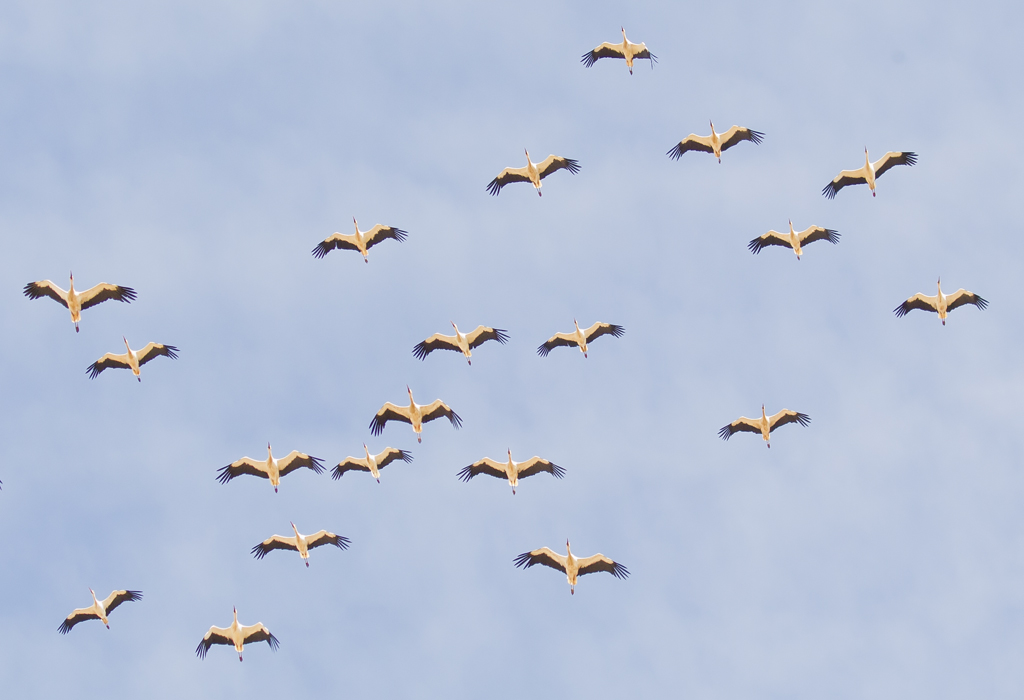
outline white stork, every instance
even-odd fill
[[[843,170],[827,185],[822,190],[823,195],[830,199],[834,199],[838,191],[846,186],[867,183],[874,198],[875,194],[876,179],[892,167],[899,165],[914,166],[917,161],[917,154],[913,152],[888,152],[876,162],[871,163],[868,154],[868,150],[865,146],[865,165],[855,170]]]
[[[635,59],[650,59],[652,69],[658,58],[649,51],[644,43],[636,44],[630,42],[625,35],[624,28],[620,27],[622,33],[623,41],[619,44],[604,42],[594,49],[584,54],[581,60],[589,69],[600,58],[612,58],[625,59],[631,76],[633,72],[633,63]]]
[[[680,142],[665,154],[677,161],[685,153],[691,151],[699,151],[713,153],[721,164],[721,153],[742,141],[750,141],[757,145],[762,142],[764,134],[744,127],[734,126],[719,135],[716,131],[711,121],[711,135],[706,137],[691,134]]]
[[[504,185],[514,182],[529,182],[533,184],[539,196],[542,196],[541,189],[542,185],[541,180],[559,169],[565,169],[574,174],[579,173],[580,167],[576,160],[550,155],[539,163],[534,164],[526,150],[527,166],[522,168],[506,168],[486,186],[491,195],[497,196]]]
[[[237,614],[237,609],[233,608],[234,620],[229,628],[211,627],[197,647],[196,652],[200,658],[204,659],[210,647],[216,644],[233,645],[241,663],[244,644],[266,641],[273,651],[279,647],[279,640],[261,623],[249,626],[243,626],[238,623]]]
[[[747,432],[760,433],[768,448],[770,448],[770,433],[780,426],[794,422],[806,427],[810,422],[810,417],[806,414],[784,409],[770,417],[766,416],[764,405],[762,405],[762,416],[758,419],[741,417],[720,429],[719,436],[724,440],[728,440],[735,432]]]
[[[441,349],[461,352],[471,366],[471,350],[488,341],[493,340],[503,344],[509,340],[506,330],[487,327],[480,325],[474,330],[464,334],[460,332],[456,324],[452,320],[451,324],[455,331],[455,336],[450,336],[437,333],[416,345],[413,350],[414,356],[423,361],[431,351]]]
[[[233,478],[243,475],[250,475],[269,479],[277,494],[280,478],[302,467],[308,468],[319,474],[325,470],[321,459],[294,450],[280,460],[275,459],[272,454],[271,445],[268,441],[268,455],[266,461],[258,461],[247,456],[219,469],[217,479],[220,483],[225,484]]]
[[[307,567],[309,567],[309,549],[331,544],[342,550],[346,550],[351,542],[348,538],[323,530],[310,535],[303,535],[299,533],[296,527],[292,521],[294,536],[285,536],[275,535],[265,540],[252,548],[252,554],[258,559],[263,559],[268,552],[277,549],[284,549],[297,551]]]
[[[108,615],[117,607],[124,602],[137,601],[143,597],[141,591],[125,590],[115,590],[102,602],[98,601],[93,590],[89,588],[94,604],[85,608],[75,609],[63,622],[57,630],[62,634],[66,634],[77,624],[86,620],[99,619],[109,629]]]
[[[312,251],[313,256],[318,259],[322,258],[333,249],[340,249],[355,250],[361,253],[364,258],[364,262],[368,263],[368,249],[388,238],[403,242],[407,237],[407,232],[403,230],[378,224],[364,232],[360,231],[356,219],[352,218],[356,229],[354,234],[344,234],[337,232],[318,244]]]
[[[374,455],[370,453],[365,443],[363,443],[365,458],[348,457],[332,469],[332,478],[336,480],[341,478],[347,471],[361,471],[368,472],[380,483],[379,471],[392,462],[399,459],[409,464],[414,460],[409,452],[397,448],[387,447],[381,453]]]
[[[944,294],[941,289],[941,277],[937,282],[937,296],[929,296],[919,293],[914,295],[893,310],[897,317],[902,317],[912,310],[917,309],[937,313],[943,325],[945,325],[948,312],[960,306],[973,304],[983,311],[989,303],[983,298],[962,288],[948,295]]]
[[[69,309],[74,326],[78,333],[81,311],[111,299],[129,303],[136,299],[137,294],[132,288],[103,283],[98,284],[82,292],[75,291],[73,273],[71,273],[69,289],[65,291],[49,280],[27,283],[22,292],[30,299],[37,299],[44,296],[51,298]]]
[[[612,324],[597,322],[583,332],[574,318],[574,331],[567,333],[557,333],[537,349],[538,355],[545,358],[553,348],[561,346],[577,346],[586,358],[588,354],[588,344],[597,338],[610,333],[615,337],[621,337],[624,332],[624,327]]]
[[[512,489],[512,494],[515,495],[519,480],[543,472],[547,472],[560,479],[564,476],[565,472],[564,468],[549,461],[536,456],[523,462],[514,462],[511,456],[511,450],[508,449],[508,461],[504,463],[488,458],[484,458],[464,468],[458,472],[459,479],[466,482],[478,475],[485,474],[499,478],[507,479]]]
[[[107,353],[87,368],[87,372],[93,380],[104,370],[110,368],[126,368],[131,370],[137,379],[141,383],[140,366],[159,356],[165,356],[171,359],[177,359],[177,347],[150,342],[137,352],[131,349],[125,337],[122,338],[127,349],[127,354],[119,354]]]
[[[565,556],[558,554],[546,547],[524,553],[516,557],[514,561],[516,567],[528,568],[537,564],[541,564],[560,571],[566,574],[571,594],[574,594],[574,588],[577,583],[579,576],[597,572],[609,572],[617,578],[624,579],[628,577],[629,573],[625,566],[610,559],[599,553],[586,558],[575,558],[571,552],[568,539],[566,543],[567,552]]]
[[[768,246],[775,246],[790,247],[795,253],[799,261],[803,252],[802,246],[820,240],[827,240],[836,245],[839,241],[840,235],[837,231],[817,226],[812,226],[800,232],[795,231],[791,220],[789,220],[789,234],[772,230],[750,241],[748,247],[754,254],[758,254],[762,249]]]
[[[410,403],[408,407],[397,406],[389,402],[385,403],[372,420],[369,427],[374,436],[380,435],[388,421],[399,421],[411,424],[418,442],[422,442],[421,433],[423,424],[442,417],[448,418],[455,429],[461,428],[462,420],[452,409],[439,399],[427,405],[420,405],[415,403],[411,389],[406,385]]]

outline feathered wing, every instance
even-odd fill
[[[951,294],[947,295],[947,310],[951,310],[967,304],[975,304],[979,309],[984,310],[988,304],[987,300],[962,288]]]
[[[331,473],[332,479],[336,480],[341,478],[347,471],[356,471],[371,472],[368,464],[364,458],[348,457],[334,467]]]
[[[856,170],[843,170],[827,185],[822,189],[822,194],[829,199],[834,199],[839,190],[849,185],[862,184],[867,183],[867,176],[864,168],[860,168]]]
[[[541,357],[546,357],[553,348],[563,346],[578,346],[576,338],[574,334],[562,333],[557,333],[542,345],[538,347],[537,352]]]
[[[934,312],[938,311],[938,296],[930,296],[918,293],[908,299],[894,309],[894,312],[897,317],[902,317],[914,309]]]
[[[90,365],[87,369],[87,374],[89,374],[90,378],[95,379],[100,373],[109,368],[123,368],[127,369],[132,366],[128,363],[128,354],[119,354],[107,353],[98,360]]]
[[[159,356],[165,356],[173,360],[178,358],[177,351],[179,350],[175,346],[159,344],[150,342],[145,347],[136,354],[140,365],[142,365]]]
[[[351,541],[347,538],[325,530],[321,530],[306,537],[307,547],[312,548],[329,545],[333,545],[342,550],[346,550],[349,546]]]
[[[772,230],[752,240],[748,244],[748,248],[752,253],[757,254],[766,247],[771,246],[778,246],[792,248],[788,235]]]
[[[721,149],[723,152],[742,141],[750,141],[755,144],[760,144],[764,136],[763,132],[754,131],[747,128],[734,125],[725,132],[720,135],[721,143]]]
[[[411,419],[407,413],[408,408],[396,406],[388,401],[378,412],[372,420],[369,427],[372,435],[377,436],[383,431],[385,424],[389,421],[399,421],[411,424]]]
[[[728,440],[731,436],[737,432],[750,432],[761,434],[760,421],[743,416],[720,429],[719,436],[724,440]]]
[[[769,424],[769,433],[781,426],[791,423],[797,423],[805,427],[809,425],[810,421],[810,417],[806,414],[786,409],[784,409],[768,418]]]
[[[565,473],[565,469],[547,460],[535,456],[517,465],[517,474],[519,478],[524,478],[544,472],[550,473],[557,478],[562,478]]]
[[[504,465],[489,458],[485,458],[465,467],[458,472],[459,479],[466,482],[478,475],[483,474],[499,478],[507,478]]]
[[[840,235],[837,231],[818,226],[812,226],[797,234],[801,244],[804,245],[821,240],[826,240],[833,244],[838,244]]]
[[[197,654],[203,660],[211,646],[216,645],[229,645],[233,646],[233,642],[228,635],[230,630],[226,628],[220,628],[212,625],[195,650]]]
[[[232,479],[242,475],[250,475],[262,478],[269,478],[265,464],[244,456],[243,458],[219,469],[217,479],[220,483],[225,484]]]
[[[261,622],[254,625],[241,627],[243,638],[243,644],[249,644],[263,641],[267,641],[272,650],[276,651],[279,646],[279,641]]]
[[[884,156],[871,165],[875,172],[875,178],[879,177],[888,170],[897,165],[903,165],[912,166],[916,164],[917,160],[917,154],[913,152],[887,152]]]
[[[354,234],[344,234],[337,232],[320,242],[312,251],[312,255],[319,260],[332,250],[337,249],[353,250],[360,251]]]
[[[394,461],[399,459],[407,463],[411,463],[414,459],[409,452],[400,449],[388,447],[374,458],[377,463],[378,470],[382,469]]]
[[[455,351],[461,351],[454,336],[449,336],[438,333],[435,334],[417,344],[413,349],[414,356],[421,360],[425,359],[428,354],[435,350],[441,349]]]
[[[91,608],[83,608],[81,609],[75,609],[71,614],[67,616],[57,630],[62,634],[67,634],[77,624],[86,620],[99,619],[98,615],[92,612]]]
[[[381,242],[388,239],[392,239],[401,242],[405,241],[407,237],[407,232],[403,230],[388,226],[384,226],[378,224],[366,232],[366,246],[368,249]]]
[[[426,423],[445,416],[457,430],[462,424],[461,418],[441,400],[438,399],[423,408],[423,413],[422,422]]]
[[[488,327],[480,325],[478,327],[466,335],[467,342],[471,349],[475,348],[488,341],[494,340],[501,344],[505,344],[509,339],[506,330]]]
[[[581,170],[577,160],[550,155],[538,164],[537,163],[538,174],[541,179],[560,169],[566,169],[575,174]]]
[[[280,476],[284,476],[300,468],[308,468],[319,474],[323,473],[324,469],[322,459],[294,450],[278,461],[278,467]]]
[[[706,137],[691,134],[681,141],[665,154],[669,156],[674,160],[678,160],[684,153],[691,151],[696,151],[714,153],[710,136]]]
[[[560,571],[565,573],[567,558],[563,555],[558,554],[546,547],[545,547],[518,555],[514,560],[516,568],[528,568],[540,564]]]
[[[597,322],[583,332],[588,344],[597,338],[609,334],[615,337],[621,337],[624,333],[624,327],[619,325]]]
[[[514,168],[506,168],[487,185],[487,189],[490,194],[497,196],[502,188],[506,185],[515,182],[529,182],[531,181],[526,167]]]
[[[27,283],[23,290],[24,295],[33,300],[41,297],[46,296],[56,301],[66,307],[68,307],[67,296],[67,292],[49,280]]]
[[[116,607],[125,602],[134,602],[142,599],[142,592],[131,590],[116,590],[111,593],[101,604],[108,616]]]
[[[278,549],[284,549],[294,551],[299,550],[294,536],[286,536],[274,535],[252,548],[251,553],[258,559],[262,559],[271,551]]]
[[[621,45],[612,44],[607,42],[604,42],[596,48],[582,55],[581,61],[589,68],[598,60],[604,58],[625,58]]]
[[[620,579],[624,579],[629,576],[629,572],[626,567],[610,559],[599,553],[588,557],[578,559],[578,575],[582,575],[600,572],[607,572]]]
[[[644,43],[636,44],[630,42],[629,47],[632,53],[634,59],[647,59],[651,60],[653,69],[653,64],[657,62],[657,56],[651,53]]]
[[[83,310],[91,307],[108,300],[115,300],[127,303],[135,300],[137,296],[136,292],[132,288],[103,283],[94,286],[79,295],[81,306]]]

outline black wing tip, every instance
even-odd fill
[[[261,560],[267,555],[268,550],[263,548],[263,544],[261,543],[255,546],[251,549],[251,553],[253,554],[256,559]]]
[[[796,419],[799,424],[806,427],[810,424],[811,420],[810,415],[798,412],[797,411]]]
[[[614,324],[610,324],[611,326],[611,334],[615,337],[620,337],[624,334],[625,330],[624,326]]]
[[[98,362],[95,362],[87,368],[86,373],[89,375],[90,379],[95,379],[103,370],[98,367]]]
[[[375,416],[371,421],[369,428],[372,435],[376,436],[380,435],[383,430],[386,421],[380,421],[379,416]]]
[[[586,67],[591,67],[598,59],[593,50],[592,50],[582,55],[581,62],[585,64]]]
[[[754,144],[758,144],[762,143],[765,133],[749,129],[748,130],[749,134],[749,138]]]
[[[136,590],[126,590],[127,600],[134,602],[142,599],[143,595],[142,591]]]
[[[904,316],[911,310],[909,306],[908,302],[904,302],[894,309],[894,312],[897,318],[900,318]]]
[[[403,462],[410,463],[413,461],[413,457],[410,452],[405,450],[399,449],[399,457]]]
[[[324,472],[325,468],[323,464],[323,460],[321,458],[310,456],[309,457],[311,463],[310,467],[315,473],[320,474]]]
[[[347,550],[351,543],[350,539],[346,537],[338,535],[334,543],[339,549],[343,550]]]
[[[908,166],[912,166],[916,164],[918,160],[918,154],[915,152],[903,152],[903,155]]]
[[[982,310],[986,309],[989,303],[987,300],[978,295],[974,295],[975,297],[974,303],[978,308]]]
[[[324,242],[320,242],[312,251],[312,255],[317,259],[321,259],[332,249]]]
[[[176,346],[168,345],[164,345],[167,357],[173,360],[178,359],[178,354],[179,350]]]
[[[760,238],[755,238],[748,243],[748,249],[754,254],[759,254],[764,247]]]
[[[273,651],[277,651],[280,645],[279,641],[268,629],[268,637],[267,642]]]
[[[731,424],[721,428],[718,432],[719,437],[724,440],[728,441],[732,434],[731,429]]]
[[[414,347],[412,351],[415,357],[423,361],[429,353],[431,351],[427,349],[426,341],[422,341]]]
[[[674,160],[678,160],[682,156],[684,152],[682,149],[681,142],[680,142],[666,152],[666,156],[667,155]]]
[[[449,419],[451,423],[455,429],[459,429],[462,425],[462,420],[460,416],[456,412],[452,410],[450,414]]]
[[[629,577],[630,573],[627,568],[623,565],[619,563],[615,562],[612,569],[611,573],[617,578],[624,580]]]
[[[216,478],[221,484],[225,484],[229,482],[234,476],[230,473],[230,465],[226,465],[228,466],[223,467],[218,470],[218,474]]]
[[[831,229],[826,228],[825,233],[828,241],[834,244],[838,244],[841,235],[838,231]]]
[[[67,620],[64,620],[58,628],[60,634],[64,635],[68,634],[71,630],[73,626],[69,624]]]
[[[460,480],[464,482],[470,481],[474,476],[472,470],[471,465],[465,467],[458,472],[457,475]]]
[[[838,191],[835,187],[833,182],[831,182],[823,188],[822,193],[824,196],[830,200],[834,199]]]
[[[564,477],[566,472],[565,468],[551,462],[552,470],[552,475],[556,478],[560,479]]]
[[[495,340],[501,344],[504,344],[508,342],[510,338],[507,331],[504,329],[493,328],[495,335]]]
[[[514,563],[517,568],[528,568],[532,565],[531,560],[531,552],[526,552],[519,555],[514,558]]]
[[[391,227],[395,239],[400,242],[404,242],[408,236],[408,232],[404,230],[393,227]]]
[[[543,344],[537,348],[537,354],[541,357],[546,357],[550,352],[550,348],[547,347],[546,344]]]
[[[568,158],[565,158],[566,164],[565,168],[569,170],[572,174],[577,174],[581,169],[577,160]]]
[[[117,286],[118,300],[124,302],[129,303],[133,301],[137,298],[137,292],[132,288],[129,287]]]
[[[335,466],[332,470],[331,475],[332,480],[336,480],[341,479],[345,472],[346,471],[341,469],[341,464]]]
[[[205,659],[206,654],[210,646],[206,644],[204,639],[199,644],[196,649],[196,654],[201,659]]]
[[[487,186],[486,188],[489,193],[494,196],[498,195],[502,186],[502,184],[498,182],[498,178],[496,176]]]

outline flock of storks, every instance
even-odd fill
[[[77,333],[82,311],[107,300],[130,302],[137,297],[132,288],[102,283],[80,292],[75,289],[73,273],[67,291],[48,280],[27,283],[23,293],[31,299],[47,296],[68,308]],[[567,540],[565,556],[545,547],[519,555],[514,560],[516,567],[547,566],[565,573],[572,594],[580,575],[605,571],[621,579],[629,576],[627,568],[603,555],[574,557]],[[275,460],[268,442],[266,460],[244,457],[218,470],[217,478],[222,484],[244,474],[268,479],[277,492],[281,477],[303,467],[322,474],[325,468],[321,459],[296,451]],[[440,399],[424,405],[417,404],[408,386],[409,405],[384,404],[370,423],[370,432],[377,437],[389,421],[409,422],[420,443],[423,423],[446,417],[456,429],[462,424],[459,416]],[[516,463],[509,450],[505,462],[484,458],[457,472],[464,482],[483,474],[507,480],[514,495],[520,479],[545,472],[561,479],[566,470],[540,456]],[[472,350],[489,340],[504,344],[509,339],[505,330],[481,326],[465,334],[453,323],[454,335],[435,334],[413,347],[413,354],[420,359],[439,349],[461,352],[471,366]],[[874,197],[877,178],[896,165],[915,165],[918,156],[912,152],[890,152],[872,163],[865,148],[865,165],[855,170],[842,170],[822,191],[831,200],[846,185],[867,184]],[[487,191],[496,196],[509,183],[530,182],[540,196],[543,179],[562,168],[576,174],[581,168],[576,160],[552,155],[535,164],[526,150],[526,167],[505,169],[487,185]],[[764,134],[736,125],[719,134],[712,123],[710,136],[689,135],[667,152],[675,160],[692,150],[711,153],[721,162],[721,153],[743,141],[761,144]],[[274,549],[296,550],[308,568],[309,549],[329,545],[345,550],[351,541],[324,529],[305,536],[291,523],[293,535],[275,535],[254,546],[251,553],[260,560]],[[334,249],[356,250],[368,261],[368,249],[387,239],[405,241],[406,231],[378,224],[363,233],[354,218],[354,234],[334,233],[311,251],[318,260]],[[233,645],[242,661],[243,644],[264,641],[276,650],[279,640],[263,625],[240,626],[235,609],[232,624],[226,628],[211,626],[195,651],[202,659],[213,644]],[[151,342],[135,351],[124,337],[125,354],[108,353],[86,368],[91,379],[110,368],[128,368],[140,382],[140,366],[159,356],[177,358],[177,347]],[[915,294],[894,309],[899,318],[915,309],[936,312],[944,325],[949,311],[967,303],[985,309],[987,301],[964,288],[948,295],[942,292],[940,279],[936,295]],[[790,220],[788,232],[770,231],[748,243],[754,254],[769,246],[791,247],[799,261],[805,245],[822,239],[837,244],[839,232],[815,225],[797,233]],[[741,417],[718,431],[726,441],[736,432],[759,433],[769,448],[771,431],[790,423],[809,425],[809,415],[786,409],[768,417],[762,404],[760,418]],[[536,349],[543,357],[556,347],[575,346],[587,357],[590,343],[602,335],[623,336],[623,326],[598,322],[583,330],[574,319],[574,330],[556,334]],[[98,618],[109,628],[108,615],[121,603],[142,599],[140,591],[116,590],[100,602],[91,588],[92,605],[72,611],[58,628],[65,635],[79,622]],[[374,455],[364,443],[364,457],[348,457],[333,468],[332,477],[339,480],[347,471],[366,471],[379,482],[380,470],[396,460],[411,462],[408,451],[389,447]],[[581,59],[588,68],[601,58],[624,58],[632,75],[634,59],[658,60],[644,45],[629,42],[623,29],[621,43],[603,43]]]

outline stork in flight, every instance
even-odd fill
[[[321,459],[294,450],[280,460],[275,459],[272,454],[271,445],[268,441],[268,455],[266,461],[258,461],[247,456],[219,469],[217,479],[220,483],[225,484],[233,478],[243,475],[250,475],[269,479],[277,494],[280,478],[302,467],[308,468],[319,474],[325,470]]]
[[[331,544],[342,550],[346,550],[351,542],[348,538],[323,530],[310,535],[303,535],[299,533],[296,527],[292,521],[294,536],[285,536],[275,535],[253,547],[252,554],[258,559],[263,559],[268,552],[277,549],[286,549],[298,552],[306,567],[309,567],[309,549]]]
[[[718,134],[711,121],[711,135],[706,137],[691,134],[680,142],[665,154],[677,161],[685,153],[691,151],[699,151],[713,153],[721,164],[721,153],[742,141],[750,141],[756,144],[760,144],[764,137],[763,133],[734,125],[722,134]]]
[[[812,226],[800,232],[795,232],[791,219],[789,225],[789,234],[772,230],[755,239],[751,240],[748,246],[752,253],[757,254],[764,248],[768,246],[775,246],[790,247],[795,253],[799,261],[803,252],[802,246],[820,240],[827,240],[836,245],[839,241],[840,235],[837,231],[817,226]]]
[[[478,475],[484,474],[499,478],[507,478],[512,490],[512,494],[515,495],[519,480],[543,472],[547,472],[560,479],[565,475],[565,469],[549,461],[536,456],[523,462],[514,462],[511,456],[511,452],[509,448],[507,462],[503,463],[489,458],[485,458],[463,468],[458,474],[459,478],[466,482]]]
[[[141,383],[140,366],[159,356],[166,356],[172,359],[177,359],[177,347],[150,342],[137,352],[131,349],[127,340],[123,337],[127,350],[127,354],[119,354],[107,353],[87,368],[87,372],[93,380],[103,371],[109,368],[126,368],[131,370],[137,379]]]
[[[374,455],[370,453],[365,443],[363,443],[365,458],[348,457],[332,469],[332,478],[336,480],[341,478],[347,471],[361,471],[368,472],[380,483],[380,470],[392,462],[399,459],[409,464],[414,460],[409,452],[397,448],[387,447],[381,453]]]
[[[609,572],[617,578],[624,579],[628,577],[629,573],[625,566],[610,559],[599,553],[586,558],[575,558],[571,552],[568,539],[566,543],[567,552],[565,556],[558,554],[546,547],[524,553],[516,557],[514,561],[516,567],[527,568],[539,564],[561,571],[566,574],[570,587],[570,591],[573,595],[579,576],[597,572]]]
[[[99,619],[109,629],[109,623],[108,616],[114,609],[124,602],[141,600],[142,596],[141,591],[125,590],[115,590],[102,602],[98,601],[93,590],[89,588],[94,604],[85,608],[75,609],[63,622],[57,630],[62,634],[66,634],[77,624],[86,620]]]
[[[597,338],[610,333],[615,337],[621,337],[624,332],[624,327],[612,324],[597,322],[583,332],[574,318],[574,331],[567,333],[557,333],[537,349],[537,353],[542,357],[546,357],[553,348],[561,346],[578,346],[581,352],[587,357],[589,344]]]
[[[541,180],[559,169],[565,169],[574,174],[579,173],[580,167],[576,160],[550,155],[538,164],[531,161],[528,151],[525,151],[527,159],[527,166],[520,168],[506,168],[486,186],[491,195],[497,196],[504,185],[514,182],[529,182],[533,184],[539,196],[543,196],[541,190],[542,185]]]
[[[278,639],[261,623],[249,626],[243,626],[238,623],[237,614],[237,609],[233,608],[234,620],[228,628],[211,627],[197,647],[196,652],[200,658],[204,659],[210,647],[217,644],[228,645],[233,645],[239,656],[239,662],[243,660],[242,655],[244,644],[266,641],[272,650],[276,651],[280,645]]]
[[[71,272],[69,289],[65,291],[49,280],[27,283],[22,292],[30,299],[37,299],[44,296],[49,297],[68,308],[77,333],[79,329],[81,311],[111,299],[129,303],[136,299],[137,294],[132,288],[103,283],[98,284],[82,292],[75,291],[73,273]]]
[[[741,417],[720,429],[719,436],[724,440],[728,440],[735,432],[747,432],[760,433],[768,448],[770,448],[770,432],[783,425],[796,422],[805,427],[810,424],[810,417],[806,414],[784,409],[770,417],[766,416],[764,405],[762,405],[762,416],[758,419]]]
[[[941,289],[941,277],[937,282],[937,296],[929,296],[919,293],[914,295],[893,310],[897,317],[902,317],[912,310],[917,309],[937,313],[943,325],[945,325],[948,312],[960,306],[973,304],[983,311],[989,303],[983,298],[962,288],[948,295],[944,294]]]
[[[432,351],[440,349],[462,352],[470,366],[471,364],[471,350],[488,341],[493,340],[503,344],[509,340],[506,330],[487,327],[480,325],[474,330],[464,334],[460,332],[453,320],[451,324],[455,331],[455,336],[450,336],[437,333],[416,345],[413,350],[414,356],[422,360]]]
[[[633,63],[635,59],[650,59],[652,69],[658,58],[649,51],[644,43],[636,44],[629,42],[622,27],[620,27],[623,39],[622,44],[615,44],[604,42],[594,49],[584,54],[581,60],[589,69],[597,60],[604,58],[612,58],[625,59],[630,74],[633,74]]]
[[[389,402],[385,403],[372,420],[369,427],[374,436],[380,435],[388,421],[399,421],[411,424],[418,442],[422,442],[421,434],[422,424],[442,417],[448,418],[454,428],[458,429],[462,423],[461,419],[452,409],[439,399],[427,405],[420,405],[415,403],[411,389],[407,386],[410,403],[408,407],[400,407]]]
[[[865,146],[865,165],[855,170],[843,170],[827,185],[823,189],[821,193],[829,199],[834,199],[839,190],[846,186],[867,183],[874,198],[875,194],[876,179],[892,167],[899,165],[914,166],[917,161],[917,154],[913,152],[888,152],[876,162],[871,163],[868,154],[868,150]]]
[[[360,231],[356,219],[352,218],[355,228],[355,234],[344,234],[336,232],[320,243],[312,250],[313,257],[320,259],[333,249],[340,249],[355,250],[361,253],[364,258],[364,262],[368,263],[368,249],[388,238],[403,242],[407,237],[407,232],[403,230],[378,224],[364,232]]]

